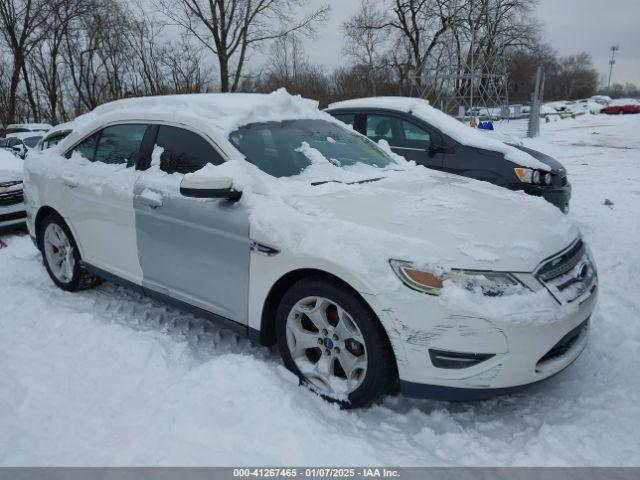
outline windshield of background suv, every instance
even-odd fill
[[[337,166],[347,166],[359,163],[383,168],[393,162],[391,158],[366,139],[340,126],[324,120],[308,119],[298,119],[279,122],[254,123],[241,127],[230,134],[229,139],[238,150],[253,164],[265,172],[276,177],[285,177],[297,175],[312,163],[300,149],[305,141],[311,148],[318,150],[326,158]]]

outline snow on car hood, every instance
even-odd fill
[[[539,199],[533,199],[522,193],[491,189],[465,178],[439,173],[426,177],[392,171],[387,177],[374,182],[362,184],[359,188],[316,195],[301,195],[292,197],[292,203],[313,207],[331,217],[387,234],[404,242],[409,241],[417,247],[414,252],[403,252],[400,259],[439,266],[445,269],[456,268],[520,272],[531,272],[545,258],[567,247],[578,235],[578,231],[558,209]],[[387,257],[396,259],[403,249],[395,250],[395,245],[390,245]]]
[[[21,180],[22,176],[24,161],[9,151],[0,148],[0,182],[4,181]]]

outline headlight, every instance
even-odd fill
[[[540,184],[540,178],[541,180],[540,172],[536,170],[534,170],[532,174],[532,183]]]
[[[519,180],[524,183],[537,184],[545,184],[550,185],[552,180],[552,175],[547,172],[521,167],[515,167],[514,171]]]
[[[471,291],[481,290],[484,295],[491,296],[501,296],[516,288],[524,286],[514,276],[506,272],[479,271],[469,270],[453,270],[441,275],[433,273],[417,268],[410,262],[398,260],[390,260],[390,264],[394,272],[405,285],[415,290],[434,295],[439,295],[445,281],[449,280]]]
[[[438,295],[443,285],[443,280],[440,276],[413,267],[413,263],[394,259],[389,261],[392,268],[396,274],[404,284],[413,289],[433,295]]]

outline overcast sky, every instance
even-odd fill
[[[584,51],[591,55],[595,67],[601,75],[608,75],[609,67],[610,47],[615,44],[620,46],[614,67],[612,81],[621,83],[632,82],[640,87],[640,0],[539,0],[539,5],[536,10],[536,17],[544,26],[543,38],[562,56]],[[359,0],[310,0],[317,5],[328,3],[332,6],[327,25],[319,29],[316,39],[305,41],[305,49],[311,60],[332,68],[343,64],[345,60],[342,50],[344,40],[341,28],[342,23],[357,11]]]

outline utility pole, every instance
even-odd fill
[[[615,52],[619,50],[620,47],[617,45],[615,45],[610,48],[611,52],[611,58],[609,62],[610,66],[609,78],[608,83],[607,91],[610,91],[611,82],[613,65],[615,64]]]
[[[539,133],[540,123],[540,100],[541,94],[540,90],[543,74],[541,66],[538,66],[536,72],[534,90],[531,95],[531,103],[529,115],[528,129],[527,136],[530,138],[536,137]]]

